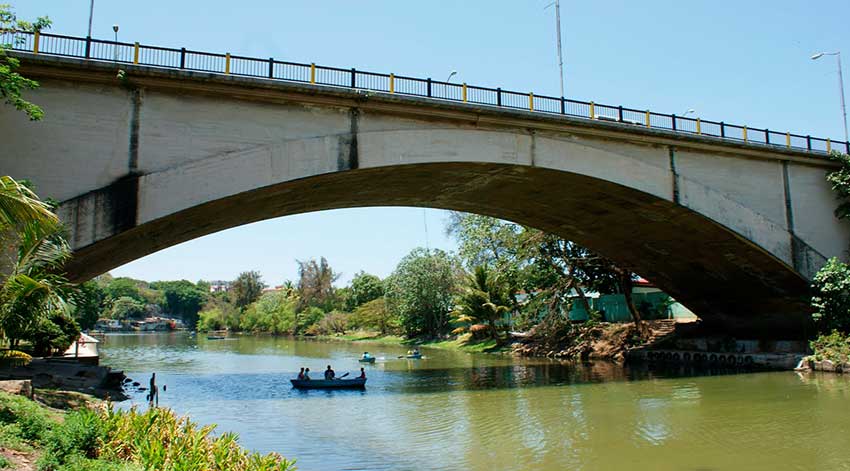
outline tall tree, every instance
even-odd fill
[[[424,335],[434,337],[447,333],[449,322],[449,314],[452,308],[452,299],[457,290],[460,269],[457,261],[444,251],[416,248],[402,259],[393,273],[387,280],[385,296],[388,310],[396,314],[406,335],[411,337]]]
[[[206,292],[191,282],[186,280],[181,280],[177,281],[162,281],[151,283],[150,287],[162,293],[161,309],[166,313],[178,316],[188,325],[192,327],[196,325],[198,318],[198,313],[204,305],[208,296],[208,288]]]
[[[36,105],[24,99],[22,95],[24,90],[38,88],[38,82],[22,76],[16,71],[21,65],[16,58],[8,56],[7,51],[12,45],[8,44],[0,44],[0,97],[6,103],[25,113],[32,120],[41,120],[44,114],[42,109]],[[19,20],[8,5],[0,5],[0,36],[19,31],[38,31],[49,28],[52,22],[48,17],[40,17],[34,22]]]
[[[299,295],[299,301],[298,310],[301,311],[309,307],[317,307],[326,311],[331,310],[334,300],[334,290],[333,283],[338,279],[340,275],[334,272],[328,263],[325,257],[321,257],[319,263],[314,259],[303,261],[297,261],[298,265],[299,279],[297,287]]]
[[[262,281],[262,277],[258,271],[248,271],[240,274],[232,284],[230,292],[233,304],[239,309],[243,309],[258,299],[266,285]]]
[[[361,271],[355,275],[351,282],[351,294],[349,298],[349,304],[348,309],[351,311],[364,304],[378,298],[382,297],[384,293],[384,288],[383,283],[379,277]]]
[[[71,296],[71,301],[74,306],[74,318],[81,329],[91,329],[108,306],[106,293],[100,285],[94,280],[90,280],[78,285],[77,289]]]

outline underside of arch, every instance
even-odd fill
[[[589,247],[646,277],[699,315],[704,322],[734,334],[760,337],[781,335],[801,338],[808,326],[807,282],[778,259],[726,228],[682,206],[621,185],[572,173],[522,166],[473,163],[442,163],[407,165],[336,172],[268,186],[212,201],[136,226],[77,250],[67,269],[72,279],[83,280],[170,246],[225,229],[275,217],[331,209],[377,206],[420,206],[464,211],[498,217],[547,231]]]

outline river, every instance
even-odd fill
[[[242,446],[261,452],[277,452],[296,461],[300,470],[632,470],[850,470],[850,379],[839,375],[817,374],[803,375],[790,372],[738,373],[730,371],[651,371],[644,368],[620,368],[607,363],[577,364],[423,348],[424,360],[399,359],[405,348],[387,345],[244,336],[225,340],[193,339],[183,332],[164,334],[109,335],[101,345],[102,363],[121,370],[144,385],[154,370],[161,388],[160,402],[200,424],[218,424],[217,432],[238,432]],[[365,391],[293,391],[288,381],[303,366],[309,367],[316,379],[329,363],[339,374],[360,372],[357,357],[366,349],[379,358],[375,364],[365,366],[368,379]],[[143,392],[119,405],[146,407]]]

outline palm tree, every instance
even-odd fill
[[[68,309],[66,301],[71,286],[61,274],[61,268],[70,256],[70,248],[60,234],[60,226],[57,216],[50,210],[50,206],[39,199],[31,189],[7,176],[0,178],[0,237],[4,248],[11,250],[12,240],[18,247],[6,277],[0,286],[0,327],[12,346],[16,347],[19,340],[44,320],[57,313],[67,314]]]
[[[17,346],[18,341],[45,319],[58,314],[67,315],[69,310],[66,300],[71,292],[72,286],[61,273],[61,268],[70,257],[71,252],[67,243],[57,232],[42,236],[33,231],[25,231],[19,234],[20,240],[17,259],[9,275],[0,288],[0,325],[12,348]]]
[[[21,183],[8,176],[1,176],[0,181],[0,234],[6,235],[9,230],[17,232],[29,228],[37,233],[44,234],[55,231],[59,224],[58,218],[51,210],[50,206],[38,198],[34,192]]]
[[[472,275],[467,275],[466,284],[457,300],[456,309],[451,313],[456,322],[471,324],[487,323],[492,338],[499,334],[495,323],[507,312],[511,311],[510,295],[506,284],[491,270],[482,264],[474,268]],[[460,333],[465,331],[467,327],[460,327],[453,332]]]

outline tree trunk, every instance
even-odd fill
[[[631,273],[625,272],[620,274],[620,284],[625,298],[626,304],[635,325],[640,336],[646,338],[648,335],[648,330],[638,310],[634,304],[632,297],[633,283]]]

